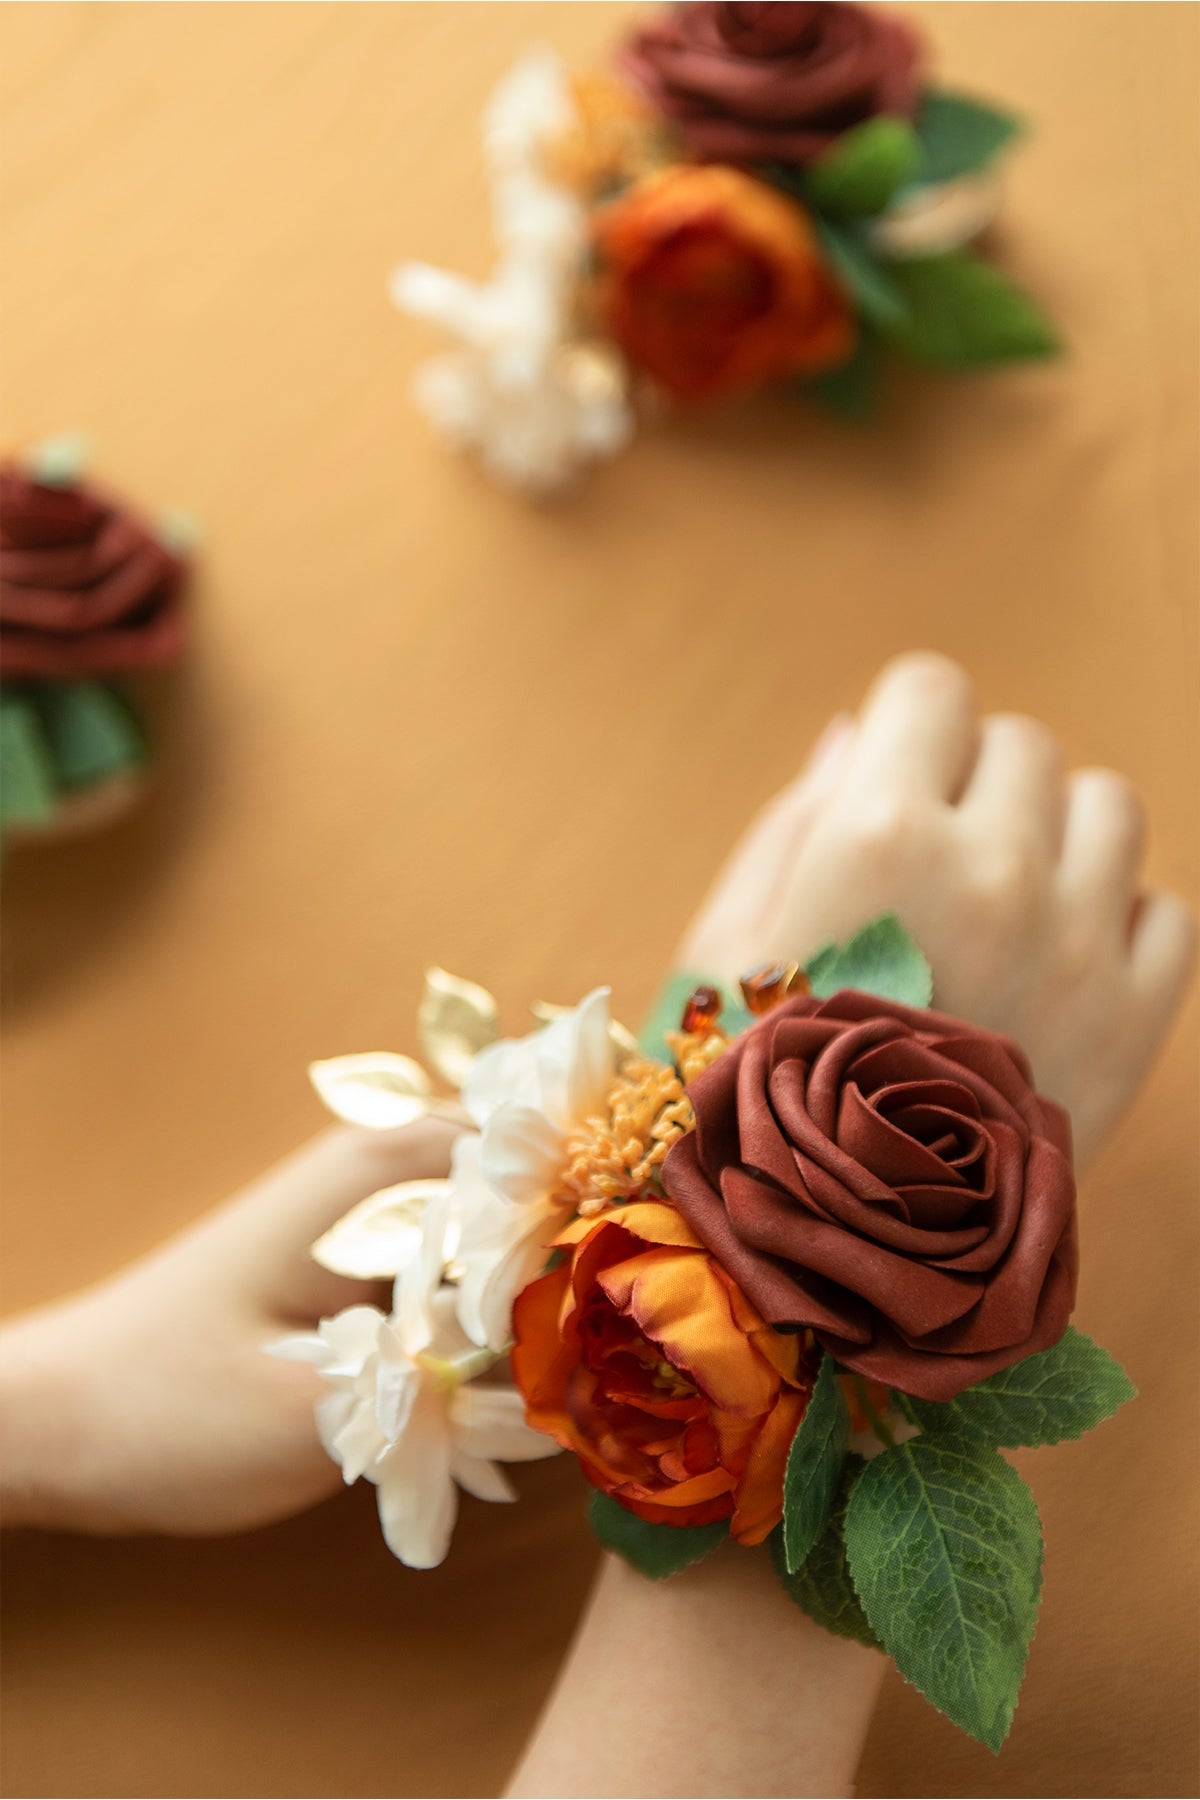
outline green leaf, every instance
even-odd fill
[[[621,1556],[634,1568],[651,1579],[662,1579],[691,1565],[710,1553],[728,1535],[728,1520],[722,1520],[706,1526],[692,1527],[652,1524],[632,1513],[611,1497],[596,1490],[591,1497],[588,1516],[591,1530],[603,1546]]]
[[[885,914],[868,924],[843,946],[826,946],[805,966],[815,998],[827,998],[843,988],[852,988],[919,1008],[928,1007],[932,996],[932,973],[927,961],[894,914]]]
[[[940,1404],[906,1396],[905,1410],[925,1432],[957,1431],[992,1447],[1045,1446],[1081,1436],[1112,1415],[1138,1392],[1118,1362],[1090,1339],[1069,1326],[1057,1345],[1032,1355],[965,1390],[952,1401]]]
[[[850,1424],[833,1357],[824,1354],[810,1399],[790,1449],[785,1471],[783,1495],[783,1528],[787,1572],[794,1574],[805,1561],[821,1533],[833,1507],[849,1445]]]
[[[916,179],[925,183],[941,182],[984,169],[1023,127],[1019,118],[964,95],[942,89],[925,93],[915,124],[920,156]]]
[[[836,1503],[802,1567],[795,1574],[788,1573],[782,1524],[770,1535],[769,1544],[774,1566],[787,1595],[822,1628],[876,1649],[880,1645],[865,1616],[851,1579],[846,1553],[843,1528],[845,1510],[852,1487],[865,1465],[865,1458],[853,1453],[847,1457]]]
[[[819,210],[837,215],[868,216],[880,213],[897,191],[914,180],[921,165],[921,151],[916,131],[906,120],[883,113],[839,135],[829,150],[808,166],[805,179],[806,198]]]
[[[121,770],[142,766],[146,758],[142,736],[127,705],[110,689],[94,681],[38,684],[36,703],[60,783],[66,788],[87,786]]]
[[[903,1675],[956,1724],[997,1752],[1011,1725],[1040,1596],[1042,1551],[1040,1524],[1032,1495],[1015,1470],[994,1451],[967,1439],[950,1435],[915,1437],[870,1460],[851,1491],[843,1527],[852,1579],[868,1622]]]
[[[959,250],[933,256],[899,260],[889,264],[889,273],[907,308],[906,320],[883,325],[899,348],[919,361],[942,367],[965,369],[992,365],[1022,358],[1048,356],[1059,350],[1061,344],[1050,322],[1030,297],[990,266]]]
[[[908,324],[908,310],[904,297],[892,278],[890,266],[872,253],[854,227],[819,219],[817,226],[818,237],[832,270],[865,319],[882,329],[900,330]]]
[[[876,412],[883,364],[882,348],[878,335],[861,327],[853,356],[844,364],[808,379],[801,386],[801,391],[832,413],[844,419],[858,422],[870,417]]]
[[[638,1035],[646,1055],[669,1062],[671,1055],[664,1033],[679,1029],[684,1009],[689,998],[695,989],[702,986],[715,986],[721,994],[724,1002],[720,1018],[721,1028],[730,1036],[736,1036],[754,1022],[754,1017],[730,993],[727,987],[707,974],[683,971],[670,976],[657,996],[649,1016]]]
[[[0,825],[44,823],[52,817],[56,808],[56,785],[52,761],[35,707],[25,693],[6,688],[0,690]]]

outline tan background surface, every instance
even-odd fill
[[[1195,694],[1196,7],[1188,5],[940,5],[912,9],[936,30],[943,73],[1026,107],[1040,129],[1013,167],[1002,252],[1062,320],[1072,351],[1061,365],[969,383],[912,382],[871,434],[768,404],[654,432],[565,509],[541,513],[494,493],[430,442],[406,399],[409,370],[432,338],[388,310],[383,278],[405,253],[482,270],[488,249],[473,120],[488,87],[527,40],[544,35],[582,63],[599,56],[627,9],[606,5],[65,5],[3,8],[4,431],[15,444],[75,424],[95,434],[103,474],[149,504],[185,503],[206,526],[194,659],[162,712],[162,784],[143,814],[102,841],[30,854],[5,872],[8,1003],[5,1063],[7,1306],[25,1305],[98,1275],[197,1213],[319,1124],[305,1060],[380,1044],[409,1049],[421,965],[434,958],[493,985],[515,1026],[529,995],[568,999],[611,975],[622,1014],[643,1008],[695,897],[746,812],[792,771],[810,735],[895,649],[932,644],[970,663],[987,702],[1042,713],[1075,758],[1127,768],[1150,798],[1155,877],[1191,889]],[[525,1505],[467,1509],[450,1563],[434,1575],[409,1574],[385,1555],[365,1491],[288,1526],[231,1542],[110,1544],[28,1537],[8,1544],[6,1782],[10,1795],[462,1794],[495,1792],[550,1681],[592,1566],[574,1473],[565,1462],[524,1471]],[[1195,1456],[1193,1004],[1167,1058],[1090,1184],[1080,1322],[1126,1360],[1145,1397],[1088,1442],[1026,1458],[1050,1542],[1045,1606],[1015,1732],[999,1764],[892,1682],[864,1769],[864,1794],[1176,1795],[1195,1792],[1196,1549]]]

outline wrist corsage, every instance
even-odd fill
[[[1057,337],[1038,307],[989,261],[968,250],[998,210],[1000,157],[1020,128],[1013,115],[933,82],[928,49],[910,23],[850,0],[821,4],[695,4],[668,7],[621,46],[615,76],[570,76],[550,50],[530,53],[497,88],[483,117],[483,153],[492,192],[497,265],[482,283],[414,262],[395,272],[391,294],[401,309],[440,324],[458,346],[419,368],[416,401],[442,436],[475,453],[496,481],[539,494],[561,489],[584,464],[616,454],[632,438],[637,414],[665,401],[688,406],[782,385],[851,418],[872,413],[890,356],[953,371],[1053,353]]]
[[[346,1276],[395,1280],[393,1312],[359,1305],[272,1349],[314,1363],[331,1390],[317,1405],[321,1439],[346,1476],[375,1482],[386,1541],[403,1562],[427,1568],[446,1555],[460,1487],[488,1501],[515,1497],[498,1464],[572,1450],[593,1490],[589,1522],[600,1541],[650,1578],[670,1577],[729,1540],[771,1557],[787,1595],[824,1628],[885,1650],[908,1680],[965,1730],[997,1750],[1010,1726],[1038,1606],[1043,1542],[1033,1495],[1000,1450],[1079,1437],[1134,1394],[1118,1364],[1070,1325],[1077,1271],[1075,1192],[1066,1113],[1034,1092],[1023,1052],[1007,1038],[931,1010],[931,971],[895,919],[886,916],[806,965],[765,968],[744,978],[738,1004],[691,975],[672,981],[640,1045],[612,1020],[603,988],[523,1039],[496,1041],[496,1007],[486,991],[432,970],[419,1022],[427,1059],[460,1090],[463,1122],[448,1180],[407,1183],[364,1200],[313,1248],[322,1265]],[[339,1118],[381,1128],[453,1109],[412,1059],[382,1053],[313,1064],[316,1089]]]
[[[155,530],[81,476],[86,447],[78,437],[63,437],[43,444],[22,461],[0,465],[0,829],[4,836],[56,835],[95,829],[122,814],[141,792],[148,749],[134,708],[119,683],[131,675],[172,665],[182,653],[185,631],[182,600],[191,523],[174,513]]]

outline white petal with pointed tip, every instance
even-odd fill
[[[473,1456],[506,1462],[541,1460],[557,1454],[560,1448],[556,1441],[525,1423],[525,1400],[516,1388],[508,1385],[477,1382],[460,1389],[454,1400],[452,1414],[461,1446]]]

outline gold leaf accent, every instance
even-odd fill
[[[456,1088],[461,1086],[476,1055],[496,1040],[498,1033],[498,1006],[492,994],[477,984],[455,976],[437,966],[426,970],[424,991],[417,1015],[418,1035],[422,1050],[437,1073]]]
[[[393,1129],[410,1124],[430,1111],[431,1081],[419,1063],[408,1057],[389,1052],[372,1052],[313,1062],[307,1071],[315,1090],[328,1109],[345,1122],[373,1129]]]

